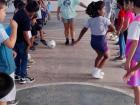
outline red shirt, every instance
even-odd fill
[[[125,10],[124,9],[120,9],[118,16],[117,25],[119,28],[121,21],[121,19],[125,17]]]

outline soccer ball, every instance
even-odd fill
[[[47,42],[47,47],[52,49],[53,48],[57,47],[56,46],[56,42],[53,40],[51,40]]]

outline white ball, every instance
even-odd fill
[[[47,47],[50,48],[55,48],[56,46],[56,42],[53,40],[51,40],[47,42]]]

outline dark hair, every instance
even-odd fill
[[[124,0],[117,0],[117,3],[121,6],[123,7],[124,5]]]
[[[22,1],[20,0],[14,0],[14,7],[17,8],[17,5]]]
[[[97,1],[99,2],[91,2],[88,6],[86,10],[86,12],[90,17],[95,18],[93,17],[98,17],[99,15],[98,10],[101,10],[105,5],[106,4],[102,1]]]
[[[140,0],[134,0],[134,6],[138,7],[139,9],[140,7]]]
[[[22,2],[19,2],[17,5],[17,7],[19,10],[24,8],[25,6],[26,5]]]
[[[31,13],[33,12],[37,12],[39,9],[39,4],[35,1],[30,1],[26,6],[26,10]]]
[[[131,3],[135,1],[133,0],[125,0],[123,1],[127,4],[129,4],[130,1]]]
[[[0,99],[6,96],[12,89],[14,85],[13,79],[7,74],[0,72]],[[1,1],[2,0],[0,0],[0,1]]]
[[[7,5],[7,4],[6,0],[0,0],[0,9],[1,9],[3,5]]]

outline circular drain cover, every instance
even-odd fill
[[[92,86],[87,85],[71,84],[66,84],[62,85],[54,85],[35,87],[19,91],[18,90],[17,97],[20,102],[19,105],[132,105],[133,103],[133,98],[129,96],[119,92],[103,88]]]

